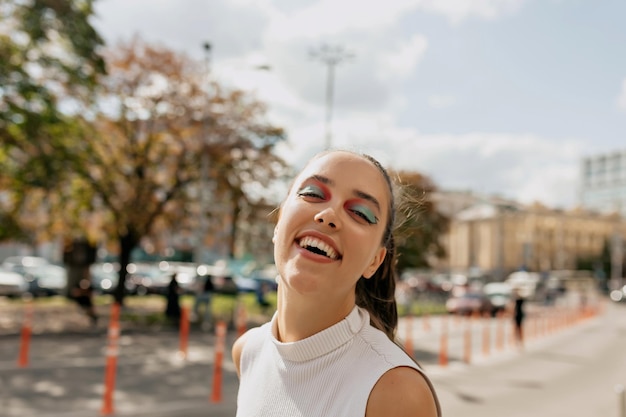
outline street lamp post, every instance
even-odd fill
[[[200,189],[199,191],[200,203],[199,226],[197,230],[195,262],[200,263],[204,261],[205,249],[205,241],[208,230],[208,221],[207,216],[209,205],[209,197],[208,193],[209,183],[209,165],[207,149],[209,138],[208,117],[204,117],[203,126],[203,143],[201,156],[200,179]],[[209,83],[210,62],[211,44],[208,42],[204,42],[203,47],[205,55],[205,63],[204,73],[207,79],[205,83]],[[209,92],[207,88],[207,104],[206,109],[208,110],[209,106],[209,102],[208,98]]]
[[[329,149],[332,144],[332,137],[331,128],[333,104],[334,84],[334,77],[335,67],[346,60],[353,57],[353,54],[347,51],[341,46],[332,46],[324,44],[318,49],[310,51],[310,56],[315,59],[322,61],[327,67],[326,103],[325,136],[325,149]]]

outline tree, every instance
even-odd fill
[[[608,290],[608,287],[611,269],[611,257],[610,240],[605,238],[601,253],[585,256],[581,256],[576,259],[576,270],[585,270],[592,271],[599,285],[602,290]]]
[[[274,145],[284,138],[283,131],[267,122],[264,117],[265,107],[241,92],[225,91],[215,83],[210,83],[210,93],[197,63],[166,48],[149,45],[136,38],[105,53],[108,74],[103,81],[103,90],[93,110],[94,119],[85,119],[64,148],[66,169],[72,172],[72,180],[65,182],[59,201],[71,202],[78,210],[74,217],[91,216],[91,222],[99,225],[106,234],[118,242],[120,273],[115,297],[118,302],[123,303],[126,272],[131,252],[143,238],[165,230],[190,234],[199,227],[199,219],[206,215],[214,216],[214,224],[223,225],[226,216],[235,225],[238,212],[247,201],[250,188],[266,185],[279,175],[286,163],[272,153]],[[213,203],[209,208],[200,204],[201,187],[208,185],[213,191]],[[205,178],[201,170],[204,157],[209,168]],[[230,213],[223,213],[223,206],[229,207]]]
[[[405,214],[398,229],[397,250],[399,255],[397,267],[400,272],[408,268],[430,268],[433,259],[445,257],[445,251],[440,239],[447,229],[448,225],[448,219],[438,211],[430,198],[430,194],[437,189],[431,179],[417,172],[400,171],[394,174],[399,184],[402,197],[400,211]]]
[[[77,100],[87,101],[96,84],[98,75],[104,73],[104,61],[98,53],[103,41],[88,21],[93,12],[92,0],[30,1],[0,0],[0,192],[6,197],[1,199],[0,216],[10,220],[10,227],[4,227],[0,239],[15,238],[37,240],[36,234],[28,231],[28,227],[24,225],[23,207],[31,206],[57,184],[65,168],[60,142],[72,124],[72,118],[62,110]]]

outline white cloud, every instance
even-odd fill
[[[397,0],[375,1],[353,0],[321,0],[308,4],[289,13],[280,13],[277,8],[268,7],[266,1],[264,9],[272,18],[272,22],[269,33],[272,38],[279,39],[298,37],[309,38],[336,36],[347,32],[379,30],[391,26],[409,13],[421,11],[445,16],[450,22],[455,23],[474,17],[489,20],[493,20],[513,13],[519,9],[526,0]]]
[[[394,116],[406,106],[416,105],[403,82],[417,70],[426,52],[435,45],[415,30],[409,35],[400,35],[399,27],[409,14],[428,13],[443,16],[455,25],[468,19],[494,20],[515,13],[528,0],[387,0],[383,2],[365,0],[211,0],[209,9],[205,0],[188,0],[176,2],[149,0],[110,0],[98,6],[104,12],[105,22],[99,24],[110,36],[140,31],[146,38],[164,41],[170,46],[200,56],[204,39],[214,42],[214,75],[220,80],[254,92],[269,106],[271,121],[287,129],[289,142],[280,146],[280,153],[297,169],[324,146],[324,127],[326,69],[322,63],[313,61],[307,56],[308,49],[325,42],[344,44],[355,53],[355,58],[337,68],[333,120],[333,146],[370,153],[392,168],[417,170],[429,175],[443,189],[465,189],[490,193],[497,192],[524,202],[539,200],[548,205],[571,205],[575,203],[579,161],[584,152],[582,145],[574,140],[559,140],[531,135],[501,133],[421,134],[416,127],[401,127]],[[443,109],[460,104],[455,91],[446,91],[428,97],[428,106]],[[617,104],[626,112],[626,79]],[[273,69],[269,72],[252,71],[253,66],[268,63]]]
[[[321,0],[291,13],[279,14],[274,14],[269,33],[270,37],[276,39],[295,38],[313,38],[326,37],[354,31],[382,29],[396,22],[399,17],[415,8],[417,0],[392,0],[383,2],[379,1],[347,0]]]
[[[519,10],[526,0],[422,0],[420,3],[420,8],[426,11],[445,16],[450,22],[455,24],[467,19],[475,17],[487,20],[494,20],[511,14]]]
[[[525,203],[540,201],[548,206],[571,207],[577,203],[577,191],[579,176],[579,164],[584,152],[584,146],[576,140],[561,142],[531,135],[518,135],[503,133],[485,133],[424,135],[411,128],[399,128],[391,116],[383,114],[355,113],[333,123],[333,147],[349,149],[370,154],[391,168],[417,171],[429,175],[441,189],[470,190],[491,194],[495,193]],[[299,169],[312,155],[323,149],[324,124],[320,123],[299,127],[291,131],[289,149],[283,148],[283,155]]]
[[[380,64],[382,68],[381,74],[384,79],[401,77],[404,78],[414,73],[419,62],[427,50],[428,42],[424,36],[417,34],[411,37],[408,41],[402,43],[393,50],[387,52],[383,52],[381,57]]]

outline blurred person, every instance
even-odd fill
[[[195,319],[201,322],[203,328],[211,328],[212,312],[212,299],[215,288],[212,275],[206,275],[203,281],[199,282],[196,293],[193,310]]]
[[[267,299],[267,295],[269,291],[269,284],[265,282],[259,282],[255,291],[257,303],[261,309],[262,313],[265,314],[267,310],[271,305]]]
[[[525,302],[525,298],[520,293],[519,289],[515,289],[513,293],[514,297],[513,298],[514,304],[513,311],[513,315],[515,334],[515,338],[516,342],[519,347],[523,347],[524,342],[523,333],[523,325],[525,317],[525,310],[524,306]]]
[[[177,326],[179,323],[181,315],[181,308],[179,298],[180,298],[181,290],[180,286],[177,280],[177,274],[172,274],[171,279],[168,285],[166,296],[167,301],[166,306],[165,314],[167,318],[173,324]]]
[[[93,326],[97,326],[98,318],[93,301],[93,288],[90,279],[86,278],[79,281],[78,285],[70,290],[70,298],[74,300],[90,319]]]
[[[397,309],[394,297],[396,279],[394,229],[396,213],[392,181],[383,167],[371,157],[346,151],[327,151],[314,157],[296,179],[280,208],[274,236],[274,256],[278,271],[277,310],[270,322],[248,331],[235,342],[232,353],[240,380],[236,416],[344,416],[394,416],[433,417],[442,415],[433,386],[420,367],[396,342]]]

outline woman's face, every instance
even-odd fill
[[[390,195],[386,181],[377,167],[363,157],[347,152],[332,152],[313,160],[297,178],[281,208],[274,238],[275,247],[274,252],[276,264],[281,277],[281,284],[300,293],[322,292],[330,295],[334,293],[354,297],[354,288],[361,275],[369,279],[384,259],[386,251],[381,244],[387,221]]]

